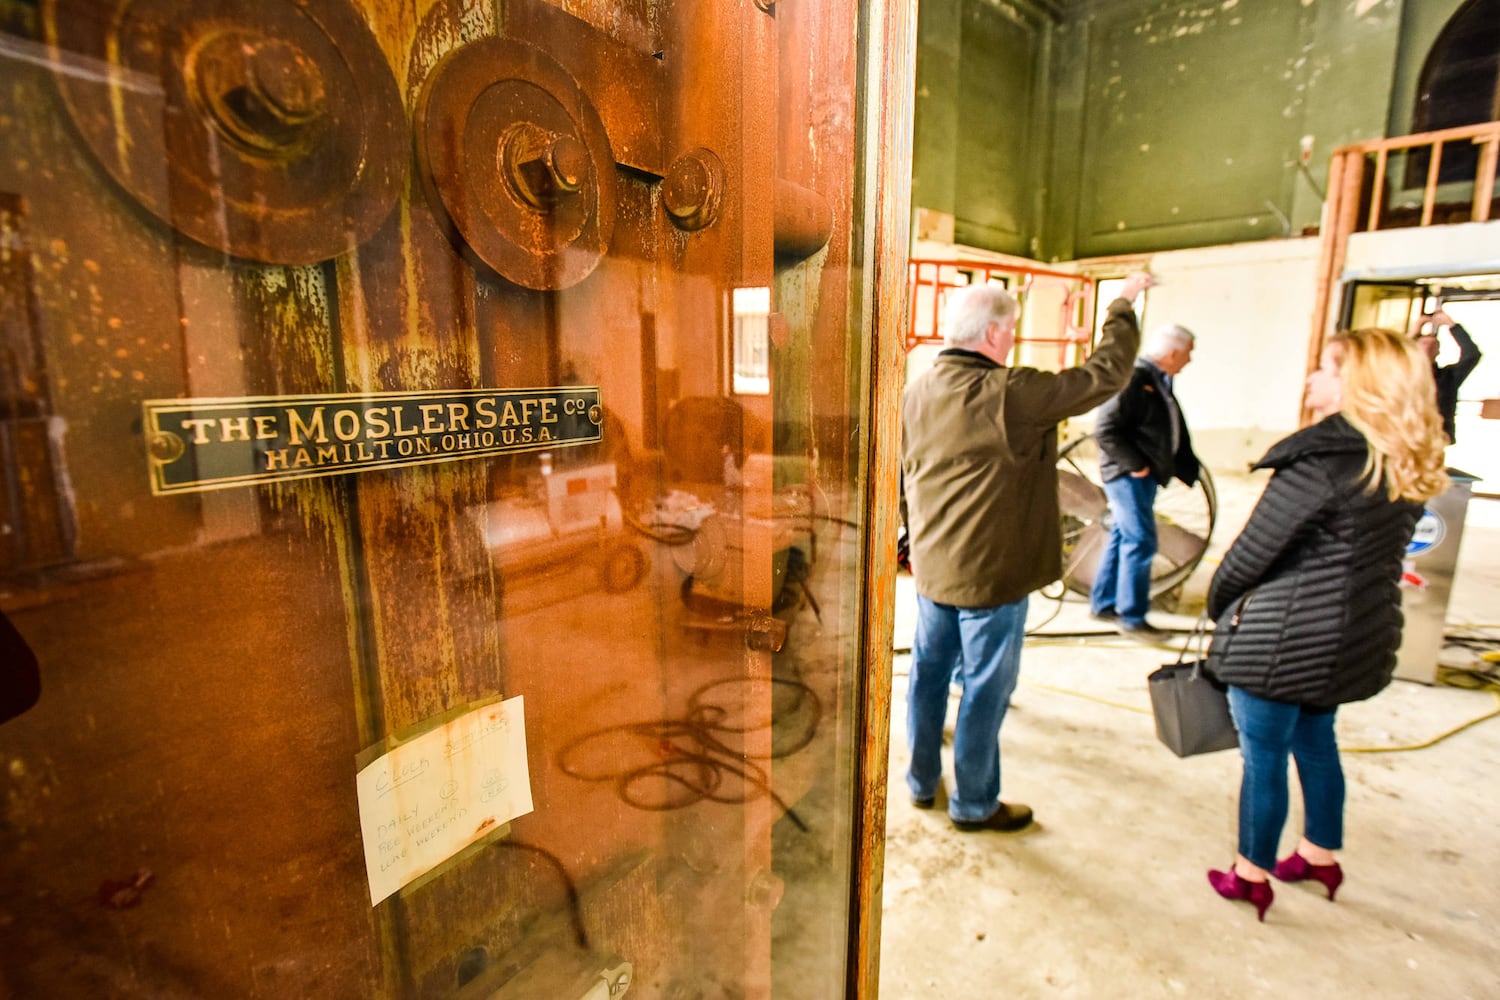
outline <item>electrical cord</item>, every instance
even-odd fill
[[[1050,632],[1026,632],[1027,645],[1034,647],[1076,646],[1077,642],[1068,640],[1111,640],[1104,642],[1092,642],[1087,645],[1119,649],[1143,649],[1154,648],[1166,651],[1174,647],[1161,643],[1144,643],[1140,640],[1126,637],[1113,630],[1091,630],[1085,631]],[[1165,634],[1187,636],[1194,631],[1190,628],[1158,629]],[[910,654],[912,650],[910,646],[893,645],[892,652],[896,655]]]
[[[1430,748],[1457,734],[1493,718],[1500,717],[1500,668],[1468,668],[1440,666],[1438,672],[1439,682],[1444,685],[1467,690],[1488,690],[1496,697],[1496,708],[1418,743],[1375,747],[1339,747],[1341,752],[1356,754],[1369,754],[1407,752]],[[1106,699],[1078,690],[1022,680],[1018,686],[1069,696],[1138,714],[1153,715],[1152,709]],[[910,647],[893,647],[893,653],[910,653]],[[909,671],[893,671],[893,676],[909,676]],[[1028,645],[1057,645],[1060,643],[1039,643],[1029,642]],[[1075,633],[1081,635],[1107,633]],[[1445,644],[1449,637],[1445,635]]]
[[[622,515],[628,526],[643,536],[673,547],[683,546],[693,542],[697,534],[695,529],[669,522],[644,522],[634,514],[628,511],[622,502]]]
[[[1500,716],[1500,691],[1492,688],[1497,704],[1496,708],[1484,714],[1463,723],[1420,743],[1385,747],[1340,747],[1341,752],[1367,754],[1403,752],[1425,749],[1433,746],[1480,723]],[[1451,683],[1445,679],[1443,683]]]
[[[1111,707],[1145,715],[1153,715],[1152,710],[1129,704],[1114,701],[1071,689],[1030,682],[1026,682],[1024,686],[1038,689],[1091,701]]]
[[[1447,686],[1468,690],[1487,690],[1500,692],[1500,670],[1469,667],[1440,666],[1438,672],[1439,682]]]
[[[1462,723],[1431,738],[1418,743],[1379,747],[1339,747],[1340,752],[1365,754],[1408,752],[1429,748],[1480,723],[1500,716],[1500,690],[1490,688],[1496,697],[1497,708]],[[1020,687],[1041,690],[1090,701],[1110,707],[1148,716],[1153,714],[1151,709],[1098,697],[1081,691],[1044,684],[1022,681]],[[1488,680],[1487,684],[1500,686],[1500,677]],[[1459,683],[1452,686],[1468,688],[1467,684]],[[907,672],[899,672],[895,676],[905,676]],[[1454,683],[1448,679],[1444,683]]]
[[[1500,636],[1490,636],[1475,634],[1472,626],[1465,626],[1462,631],[1454,631],[1444,632],[1444,644],[1477,650],[1495,650],[1500,649]],[[1496,653],[1496,659],[1500,659],[1500,653]]]
[[[567,897],[571,921],[580,948],[587,950],[590,946],[583,922],[580,899],[576,884],[564,864],[552,853],[542,848],[522,842],[505,839],[496,842],[495,846],[507,849],[529,852],[549,863],[557,872],[563,884]]]
[[[1030,636],[1043,634],[1039,631],[1060,615],[1065,601],[1067,591],[1066,584],[1060,580],[1051,585],[1057,588],[1057,593],[1055,597],[1047,592],[1047,587],[1041,588],[1038,592],[1041,596],[1055,601],[1055,605],[1049,615],[1034,627],[1026,630],[1025,635]]]
[[[810,744],[822,719],[822,706],[815,692],[799,679],[773,676],[767,681],[739,678],[720,679],[701,686],[689,698],[687,716],[618,725],[590,732],[565,745],[557,755],[558,766],[565,774],[589,782],[613,782],[619,799],[632,807],[649,811],[668,811],[687,807],[703,800],[742,805],[763,795],[770,798],[801,832],[808,832],[809,826],[771,787],[769,771],[758,761],[790,757]],[[727,708],[706,699],[711,692],[737,685],[748,686],[766,683],[772,685],[770,719],[759,724],[734,724]],[[737,737],[772,728],[772,749],[768,754],[753,755],[732,744]],[[646,746],[657,759],[647,763],[622,764],[620,748],[609,746],[614,738],[624,736],[635,747]],[[789,742],[777,746],[774,727],[778,721],[803,714],[802,730]],[[590,767],[582,751],[591,746],[602,746],[604,761]],[[791,704],[777,707],[775,693],[778,689],[792,694]],[[726,778],[739,780],[738,792],[725,785]]]

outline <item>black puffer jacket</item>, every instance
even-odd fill
[[[1209,588],[1208,613],[1217,623],[1211,646],[1213,672],[1223,681],[1268,699],[1311,707],[1330,707],[1371,697],[1386,687],[1392,676],[1403,623],[1399,585],[1403,557],[1422,507],[1410,501],[1390,501],[1384,489],[1366,493],[1361,476],[1368,452],[1365,438],[1337,413],[1280,441],[1255,467],[1276,470],[1247,524],[1227,553]]]

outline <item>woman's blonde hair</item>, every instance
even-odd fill
[[[1391,500],[1403,499],[1422,503],[1444,491],[1450,483],[1443,464],[1446,439],[1436,402],[1430,359],[1408,338],[1387,329],[1363,329],[1336,334],[1329,342],[1339,367],[1342,386],[1341,415],[1365,437],[1371,447],[1364,473],[1370,493],[1383,483]]]

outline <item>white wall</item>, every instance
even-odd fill
[[[1343,276],[1344,280],[1439,278],[1466,275],[1500,275],[1500,221],[1354,234],[1350,240]],[[1486,355],[1479,369],[1464,383],[1458,410],[1458,443],[1447,450],[1448,463],[1482,478],[1476,489],[1493,493],[1500,487],[1500,421],[1478,418],[1479,399],[1500,396],[1500,379],[1494,359],[1500,336],[1493,319],[1500,307],[1496,302],[1459,302],[1448,306],[1449,312],[1472,333]],[[1457,353],[1443,336],[1440,362],[1449,364]]]
[[[1344,280],[1391,278],[1395,279],[1500,273],[1500,221],[1389,230],[1353,234],[1349,242],[1343,274]]]
[[[1486,419],[1479,416],[1483,399],[1500,397],[1500,300],[1450,302],[1444,307],[1455,320],[1463,325],[1482,352],[1481,362],[1461,387],[1456,415],[1456,442],[1447,449],[1446,460],[1449,465],[1474,475],[1480,480],[1473,486],[1476,493],[1500,494],[1500,419]],[[1438,359],[1440,364],[1449,364],[1457,359],[1458,349],[1447,335],[1439,337],[1441,352]]]
[[[1196,333],[1193,361],[1175,381],[1175,390],[1191,429],[1199,457],[1214,470],[1241,472],[1274,442],[1297,428],[1313,308],[1319,245],[1316,238],[1265,241],[1159,253],[1149,259],[1149,268],[1162,282],[1146,294],[1143,321],[1145,331],[1169,323],[1180,323]]]
[[[1159,253],[1149,258],[1148,266],[1163,282],[1147,293],[1143,325],[1147,329],[1174,321],[1190,328],[1198,337],[1193,361],[1178,379],[1175,387],[1201,457],[1214,471],[1241,472],[1274,442],[1297,428],[1312,324],[1321,240],[1312,237],[1254,242]],[[1500,221],[1354,234],[1349,243],[1344,279],[1436,277],[1500,272]],[[1049,266],[1063,270],[1080,265],[1091,273],[1104,274],[1099,260]],[[1093,423],[1090,414],[1070,424],[1068,434],[1084,431]],[[928,367],[930,356],[914,356],[909,376]],[[922,244],[920,256],[943,257],[937,245]],[[1331,294],[1330,317],[1337,315],[1339,287]],[[948,247],[946,255],[972,256],[966,248]],[[1137,264],[1123,261],[1117,271],[1132,269]],[[1041,321],[1031,327],[1040,334]]]

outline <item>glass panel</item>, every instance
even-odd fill
[[[769,358],[769,339],[770,291],[768,287],[732,289],[733,352],[732,393],[744,395],[770,395]]]
[[[864,5],[604,2],[593,4],[276,0],[259,4],[46,0],[0,6],[0,460],[0,609],[40,662],[41,700],[1,724],[0,995],[17,996],[652,998],[837,997],[846,991],[858,790],[869,354],[851,262],[856,252],[857,54]]]
[[[1095,341],[1102,336],[1103,325],[1108,316],[1107,306],[1115,299],[1119,297],[1119,291],[1123,287],[1125,278],[1099,278],[1095,283],[1093,335]]]
[[[1422,287],[1413,283],[1383,284],[1355,282],[1347,286],[1345,304],[1345,321],[1340,325],[1346,329],[1377,327],[1405,332],[1411,329],[1422,310],[1425,292]]]

